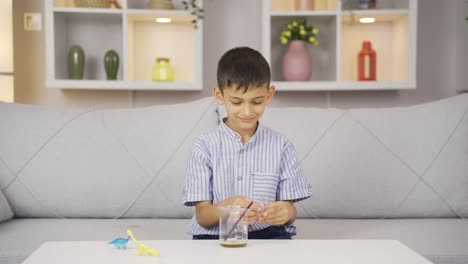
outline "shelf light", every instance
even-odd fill
[[[373,23],[375,22],[375,18],[371,17],[363,17],[359,19],[360,23]]]
[[[157,19],[156,17],[156,22],[161,23],[169,23],[173,20],[171,18],[163,17],[158,17]]]

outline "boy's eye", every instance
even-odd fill
[[[236,105],[240,105],[242,103],[237,101],[232,101],[231,100],[232,104]]]
[[[254,101],[254,104],[259,105],[263,103],[263,101]]]

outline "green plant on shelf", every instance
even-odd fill
[[[354,4],[353,1],[347,0],[343,2],[342,7],[343,10],[351,10],[356,8],[355,2]]]
[[[282,44],[286,44],[290,41],[295,40],[301,40],[314,45],[314,46],[318,46],[319,43],[317,39],[317,35],[319,31],[316,27],[307,24],[305,20],[298,21],[294,20],[288,24],[282,32],[280,37],[280,41]]]
[[[181,2],[183,5],[185,10],[190,10],[191,12],[191,16],[192,14],[195,18],[191,21],[194,26],[195,29],[199,28],[198,27],[198,21],[204,18],[203,14],[204,12],[203,8],[202,8],[198,5],[196,0],[185,0]]]

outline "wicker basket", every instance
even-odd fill
[[[111,0],[74,0],[75,6],[78,7],[101,8],[110,8],[111,6]]]
[[[147,8],[150,9],[173,9],[173,5],[171,0],[149,0],[147,4]]]

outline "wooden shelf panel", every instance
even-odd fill
[[[359,81],[325,82],[273,82],[277,91],[357,91],[380,90],[406,90],[413,89],[416,83],[414,79],[410,81],[395,81],[383,82],[375,81],[377,82],[369,81]]]
[[[174,9],[169,10],[151,9],[147,8],[148,0],[119,0],[122,8],[118,9],[114,7],[108,8],[76,7],[74,0],[44,0],[46,41],[46,63],[47,87],[65,89],[147,90],[176,91],[196,91],[202,89],[202,65],[203,21],[198,21],[198,29],[194,29],[192,22],[194,16],[182,6],[181,1],[174,1]],[[68,49],[74,45],[80,45],[85,53],[85,72],[84,80],[68,80],[68,69],[67,65]],[[151,73],[156,57],[169,57],[175,72],[175,82],[151,82]],[[103,62],[105,53],[112,48],[119,54],[120,60],[118,76],[116,81],[107,81]],[[171,23],[166,24],[156,23],[158,17],[172,18]],[[198,0],[199,7],[203,7],[203,0]]]
[[[312,57],[312,80],[317,81],[336,81],[336,70],[337,66],[336,62],[337,24],[336,16],[282,16],[276,17],[271,17],[271,32],[270,36],[272,77],[273,81],[283,81],[282,70],[282,66],[283,58],[287,51],[289,45],[284,45],[280,43],[280,36],[286,25],[296,19],[305,19],[308,25],[312,25],[320,29],[320,31],[317,37],[319,44],[317,47],[310,44],[306,44]]]
[[[271,64],[272,70],[272,79],[279,91],[314,91],[389,90],[416,89],[416,82],[417,0],[395,0],[377,1],[376,7],[372,9],[359,9],[359,0],[340,0],[336,1],[320,0],[314,0],[320,7],[309,10],[298,10],[297,0],[262,0],[262,51]],[[308,46],[313,63],[311,80],[304,82],[284,82],[282,76],[282,65],[284,56],[287,50],[287,45],[280,44],[279,38],[284,26],[295,18],[304,19],[318,27],[320,32],[317,37],[320,43],[318,47]],[[374,48],[377,52],[377,82],[357,82],[357,56],[360,50],[363,40],[371,40]],[[372,24],[362,24],[358,22],[360,17],[372,17],[377,20]]]
[[[377,52],[377,81],[407,81],[409,78],[409,39],[408,16],[404,14],[394,14],[398,17],[394,19],[380,19],[377,15],[375,23],[369,24],[360,24],[357,20],[353,22],[343,19],[341,27],[341,59],[340,80],[347,81],[357,81],[358,69],[358,54],[362,47],[362,43],[365,39],[371,41],[373,49]],[[389,17],[386,13],[383,17]]]
[[[359,19],[365,17],[372,17],[376,19],[376,23],[389,22],[397,22],[403,18],[408,18],[408,10],[403,10],[399,9],[397,10],[380,10],[350,11],[343,11],[341,18],[343,23],[358,23]]]
[[[337,10],[337,0],[307,0],[313,3],[311,9],[307,10],[303,10],[300,4],[295,2],[297,1],[295,0],[269,0],[270,2],[270,11],[313,11],[311,10],[318,11],[330,11]]]
[[[171,91],[194,91],[201,90],[201,87],[196,84],[187,82],[154,82],[122,81],[93,80],[65,80],[51,80],[47,81],[47,87],[51,88],[70,89],[80,89],[103,90],[148,90]]]
[[[375,8],[371,9],[366,9],[369,10],[381,10],[402,9],[409,9],[411,0],[376,0],[376,4]],[[359,0],[341,0],[341,6],[342,10],[351,10],[360,11],[365,9],[359,9]]]
[[[148,7],[148,4],[150,0],[127,0],[127,3],[128,9],[148,10],[155,10],[157,9],[152,9]],[[174,8],[169,10],[182,10],[185,8],[184,7],[181,0],[179,1],[180,0],[176,1],[172,1],[172,6]],[[159,9],[157,10],[161,10],[163,9]]]
[[[68,74],[67,67],[67,58],[69,48],[74,45],[79,45],[83,48],[85,56],[84,79],[95,80],[105,80],[106,76],[103,62],[105,53],[110,49],[114,49],[119,55],[121,65],[123,60],[122,19],[122,15],[113,13],[63,13],[59,12],[54,14],[54,31],[59,37],[55,38],[53,49],[55,60],[55,67],[54,78],[61,79],[67,78]],[[123,79],[122,68],[120,64],[118,77],[119,81]]]
[[[171,18],[174,18],[172,23],[164,24],[155,22],[157,14],[132,14],[128,16],[128,48],[129,64],[128,80],[133,81],[151,81],[151,71],[157,57],[165,57],[170,58],[170,62],[175,74],[175,80],[185,82],[193,82],[196,78],[195,74],[196,64],[196,47],[197,31],[194,30],[190,16],[185,13],[180,15],[172,15]]]
[[[338,14],[338,12],[336,11],[275,11],[270,13],[270,15],[273,17],[278,17],[283,16],[287,17],[296,16],[334,16]]]
[[[93,14],[91,13],[98,14],[121,14],[124,12],[120,9],[104,8],[87,8],[67,7],[57,7],[52,10],[56,13],[86,13]]]

